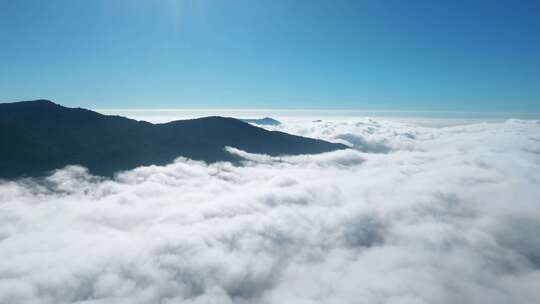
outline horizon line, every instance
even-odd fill
[[[454,114],[509,114],[532,115],[540,115],[540,112],[515,112],[493,111],[453,111],[431,110],[385,110],[377,109],[379,110],[359,109],[324,109],[320,108],[308,109],[296,109],[260,108],[215,108],[89,108],[95,111],[126,111],[149,112],[171,112],[178,111],[182,112],[205,111],[236,111],[240,112],[255,111],[264,111],[275,112],[279,111],[302,112],[312,111],[349,112],[364,112],[387,113],[391,112],[396,113],[434,113],[447,114],[445,113]]]

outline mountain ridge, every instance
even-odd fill
[[[87,167],[91,173],[110,177],[117,172],[145,165],[164,165],[181,156],[210,163],[220,161],[238,161],[238,157],[225,151],[224,147],[229,146],[252,153],[268,154],[274,156],[322,153],[347,148],[344,145],[287,134],[282,132],[266,130],[234,118],[214,116],[156,124],[114,115],[106,115],[82,108],[68,108],[45,99],[7,103],[0,103],[0,178],[13,178],[44,175],[52,170],[75,164]]]

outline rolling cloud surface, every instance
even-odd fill
[[[246,159],[240,167],[227,163],[206,164],[181,158],[166,166],[143,167],[120,173],[112,180],[90,175],[85,168],[71,165],[44,178],[0,182],[0,303],[379,303],[398,304],[443,303],[537,303],[540,293],[540,126],[536,121],[509,120],[503,123],[483,123],[437,128],[408,123],[368,119],[314,120],[304,119],[286,121],[280,126],[267,128],[348,144],[352,149],[317,155],[273,157],[251,154],[229,147],[228,151]]]

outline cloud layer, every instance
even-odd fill
[[[5,181],[0,183],[0,303],[411,303],[535,303],[540,295],[540,237],[540,125],[532,120],[435,128],[395,122],[360,119],[314,121],[303,119],[286,121],[273,129],[345,143],[352,149],[313,156],[273,157],[254,155],[231,148],[227,150],[246,159],[242,167],[220,162],[210,165],[181,158],[169,165],[144,167],[121,173],[113,181],[91,176],[83,167],[71,166],[40,180]]]

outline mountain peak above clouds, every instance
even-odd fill
[[[226,152],[224,147],[232,147],[252,153],[268,154],[272,156],[322,153],[347,148],[344,145],[262,129],[237,119],[217,116],[186,120],[179,120],[161,124],[138,121],[119,116],[108,116],[86,109],[65,107],[48,100],[38,100],[9,103],[0,103],[0,178],[14,178],[28,176],[39,176],[68,165],[81,165],[87,167],[93,174],[111,176],[116,172],[146,165],[165,165],[180,156],[208,162],[227,161],[236,161],[239,157]]]

